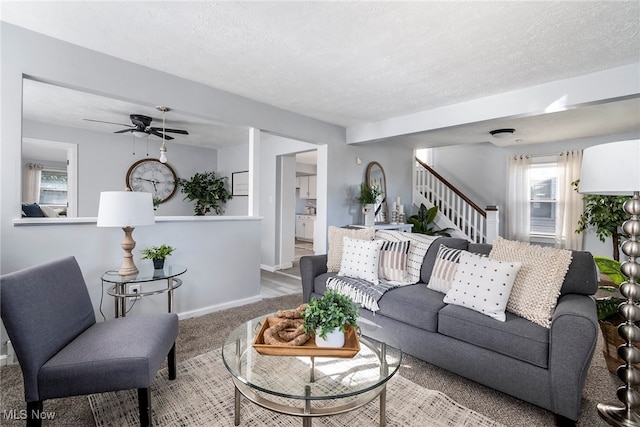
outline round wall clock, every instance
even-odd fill
[[[156,159],[149,158],[137,161],[130,167],[126,175],[126,184],[132,191],[145,192],[151,193],[154,201],[164,202],[173,196],[177,188],[177,175],[171,166]]]

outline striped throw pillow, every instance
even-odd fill
[[[453,249],[441,244],[440,244],[429,281],[427,285],[428,288],[439,292],[446,293],[450,290],[458,265],[461,254],[471,254],[470,252],[460,249]],[[487,257],[477,254],[472,254],[474,257]]]
[[[381,248],[379,266],[379,279],[404,284],[409,284],[408,275],[407,264],[411,242],[407,240],[395,242],[385,240]]]

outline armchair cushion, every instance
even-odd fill
[[[86,330],[43,365],[39,375],[39,382],[48,386],[40,391],[40,400],[118,390],[148,387],[173,344],[178,333],[178,319],[176,314],[163,314],[120,318],[95,324]]]

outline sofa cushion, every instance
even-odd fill
[[[347,236],[343,236],[343,251],[340,269],[338,273],[339,276],[346,276],[367,281],[375,284],[379,283],[378,269],[379,265],[380,251],[383,241],[376,240],[372,241],[351,238]]]
[[[423,283],[428,283],[437,255],[440,244],[442,244],[450,248],[467,250],[469,242],[465,239],[448,237],[438,237],[428,249],[424,257],[421,267],[420,278]]]
[[[454,305],[448,305],[440,310],[438,316],[438,333],[511,357],[524,361],[543,368],[548,368],[549,340],[549,330],[512,313],[506,311],[506,322],[499,322],[492,318],[462,307]]]
[[[459,262],[450,289],[445,296],[443,302],[451,304],[460,305],[504,322],[506,318],[505,311],[514,282],[521,266],[520,262],[499,261],[481,257],[464,251],[460,256]]]
[[[431,332],[437,332],[438,317],[438,313],[445,305],[442,300],[444,295],[438,292],[428,289],[424,283],[417,284],[400,287],[387,291],[378,302],[380,309],[375,315],[382,315],[387,317],[425,330]]]
[[[544,327],[550,328],[551,320],[564,279],[572,259],[572,252],[568,250],[545,247],[524,242],[507,240],[499,237],[494,242],[489,258],[505,261],[517,261],[522,263],[522,267],[516,278],[507,306],[508,310]]]
[[[349,229],[330,226],[328,230],[328,245],[329,243],[327,258],[327,272],[336,272],[340,269],[342,257],[343,239],[344,236],[366,240],[373,240],[375,235],[375,231],[373,228],[369,227],[362,229]]]

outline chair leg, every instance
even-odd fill
[[[139,411],[140,423],[140,427],[147,427],[152,426],[151,409],[151,395],[150,388],[139,388],[138,391]]]
[[[41,416],[43,409],[43,401],[35,401],[33,402],[27,402],[27,418],[26,423],[27,427],[40,427],[42,424],[42,420]]]
[[[176,377],[176,353],[175,342],[168,354],[168,376],[169,380],[174,380]]]

